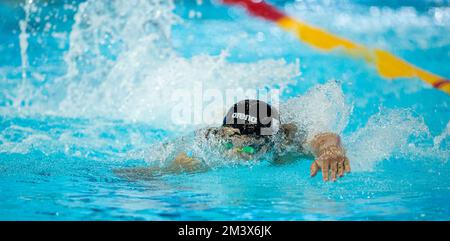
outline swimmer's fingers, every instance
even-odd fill
[[[344,159],[344,169],[346,173],[349,173],[351,170],[349,159],[346,157]]]
[[[335,160],[333,160],[333,162],[332,160],[330,164],[331,168],[331,179],[332,181],[336,181],[336,177],[338,170],[338,162]]]
[[[330,159],[325,159],[322,163],[322,171],[323,179],[324,181],[328,181],[329,179],[329,175],[330,163]]]
[[[313,177],[317,174],[318,170],[320,169],[317,163],[317,161],[315,161],[311,164],[310,171],[310,176]]]
[[[344,158],[339,158],[338,165],[338,177],[342,177],[344,174],[344,166],[345,158],[343,157]]]

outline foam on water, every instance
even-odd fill
[[[0,153],[28,154],[36,151],[48,155],[64,154],[69,157],[76,157],[103,160],[107,158],[111,161],[127,158],[134,158],[130,155],[137,150],[142,149],[148,146],[146,143],[150,143],[164,134],[160,131],[144,126],[129,125],[119,122],[114,122],[102,120],[72,120],[68,121],[67,119],[45,117],[29,121],[27,119],[13,118],[11,119],[3,118],[1,123],[0,144]]]

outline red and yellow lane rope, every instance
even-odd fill
[[[325,51],[331,51],[337,49],[341,49],[350,56],[362,58],[366,61],[375,65],[378,72],[382,77],[390,79],[397,78],[418,78],[438,89],[450,94],[450,80],[444,78],[415,66],[388,52],[380,49],[372,49],[332,34],[301,21],[292,18],[276,8],[262,0],[222,0],[223,4],[234,5],[239,5],[245,8],[251,15],[256,16],[275,23],[281,28],[294,34],[302,41],[312,46]]]

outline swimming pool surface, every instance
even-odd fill
[[[241,9],[207,1],[161,1],[153,0],[113,1],[28,1],[0,1],[0,171],[0,220],[450,220],[450,96],[415,79],[386,80],[378,76],[374,68],[361,61],[336,53],[322,53],[300,42],[292,35],[263,20],[253,18]],[[281,102],[304,96],[303,100],[317,105],[317,113],[310,114],[325,122],[341,122],[336,127],[342,135],[353,169],[352,173],[334,183],[324,183],[320,177],[309,178],[310,159],[284,165],[271,165],[268,161],[250,165],[227,165],[226,161],[209,172],[164,176],[150,180],[127,180],[114,175],[113,169],[148,165],[159,155],[151,147],[165,140],[185,135],[199,126],[193,125],[177,126],[169,121],[168,110],[174,103],[163,95],[177,88],[190,88],[199,82],[208,88],[274,88],[282,90]],[[450,1],[378,1],[360,0],[332,1],[273,1],[268,1],[295,17],[339,35],[369,46],[385,49],[425,69],[450,78]],[[335,120],[320,110],[336,110],[341,114]],[[299,112],[292,106],[290,113]]]

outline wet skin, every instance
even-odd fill
[[[289,162],[298,158],[298,156],[312,155],[314,160],[310,168],[310,176],[313,177],[321,170],[324,181],[334,181],[350,171],[350,164],[341,143],[340,137],[336,134],[332,133],[322,133],[315,136],[308,143],[295,143],[297,132],[297,127],[293,124],[284,124],[281,126],[280,137],[277,141],[281,149],[289,145],[298,146],[295,151],[283,152],[279,150],[275,150],[275,154],[274,164],[281,164]],[[246,160],[254,159],[254,155],[260,155],[274,148],[274,143],[263,137],[240,135],[239,129],[235,129],[230,127],[221,127],[219,128],[210,128],[197,131],[197,137],[209,139],[215,138],[221,140],[222,143],[230,143],[230,148],[223,150],[224,157]],[[117,175],[132,179],[146,179],[165,174],[174,174],[186,172],[200,172],[209,170],[203,163],[193,157],[188,156],[185,152],[181,152],[166,167],[150,167],[119,169],[114,171]],[[244,147],[257,146],[255,153],[247,153],[242,151]],[[309,147],[309,153],[303,150],[304,144]]]

